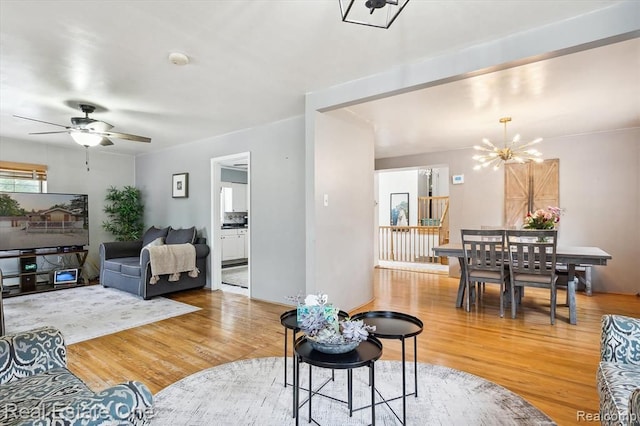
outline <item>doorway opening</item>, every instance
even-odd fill
[[[212,290],[219,290],[249,296],[251,292],[250,279],[250,229],[249,225],[250,211],[250,153],[247,152],[211,159],[212,171],[212,224],[214,244],[219,250],[214,250],[211,259],[212,281]]]
[[[375,262],[377,267],[395,269],[407,269],[448,274],[447,260],[434,255],[433,248],[449,242],[449,170],[447,165],[439,165],[380,171],[376,174],[377,200],[376,241],[377,254]]]

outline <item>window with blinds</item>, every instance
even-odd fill
[[[0,192],[47,192],[47,165],[0,161]]]

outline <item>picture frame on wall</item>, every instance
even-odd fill
[[[188,173],[180,173],[178,174],[173,174],[172,179],[172,198],[188,198]]]
[[[390,226],[409,226],[409,192],[405,193],[390,193]]]

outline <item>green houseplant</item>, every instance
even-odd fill
[[[144,207],[140,190],[131,186],[126,186],[122,189],[118,189],[114,187],[108,188],[105,198],[106,204],[103,211],[107,214],[109,219],[103,222],[103,229],[115,236],[117,241],[130,241],[140,239],[144,229],[143,217]]]

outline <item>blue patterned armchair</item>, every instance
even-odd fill
[[[597,374],[597,383],[600,402],[600,420],[603,425],[625,425],[640,426],[640,319],[616,315],[604,315],[601,321],[602,326],[601,337],[601,360]]]
[[[152,412],[152,395],[144,384],[132,381],[117,385],[100,392],[93,392],[78,378],[66,368],[66,348],[61,332],[53,327],[45,327],[8,335],[0,337],[0,425],[48,425],[149,425]]]

